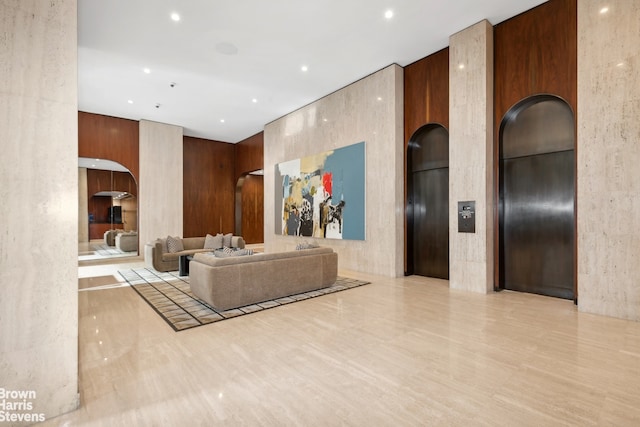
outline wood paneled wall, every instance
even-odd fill
[[[500,123],[506,112],[516,103],[524,98],[535,94],[546,93],[562,97],[576,113],[577,100],[577,0],[552,0],[539,6],[494,26],[494,75],[495,81],[494,118],[495,122],[494,135],[498,142]]]
[[[243,237],[247,243],[264,243],[264,181],[262,176],[247,175],[242,188],[241,214],[242,218],[241,224]],[[264,132],[261,132],[236,144],[235,145],[236,170],[235,179],[236,184],[240,177],[244,176],[249,172],[264,169]]]
[[[97,193],[103,191],[126,191],[137,197],[137,187],[130,173],[124,172],[114,172],[106,170],[87,169],[87,187],[88,213],[93,214],[94,218],[94,222],[108,222],[107,210],[112,204],[112,198],[107,196],[93,196]]]
[[[449,130],[449,49],[448,47],[409,65],[404,68],[404,141],[405,163],[405,207],[407,198],[406,194],[408,174],[406,166],[407,160],[407,149],[410,138],[419,128],[429,123],[439,123]],[[407,260],[409,239],[406,220],[405,216],[404,263],[406,273],[408,264]]]
[[[446,48],[409,65],[404,68],[404,115],[405,147],[413,134],[422,126],[428,123],[440,123],[448,130],[449,126],[449,49]]]
[[[78,112],[78,156],[82,157],[108,159],[119,163],[130,170],[137,183],[139,180],[139,123],[136,121],[95,114],[83,112]]]
[[[184,218],[183,233],[185,237],[203,236],[207,234],[235,232],[235,178],[235,149],[233,144],[185,136],[183,140],[183,164],[184,168],[183,189],[183,211]]]
[[[499,197],[499,132],[501,121],[509,109],[524,98],[538,94],[553,94],[562,98],[571,106],[577,118],[577,0],[550,0],[550,1],[494,26],[494,194]],[[494,219],[495,226],[494,247],[495,258],[494,273],[494,284],[499,283],[499,241],[498,212],[496,208]],[[574,277],[577,277],[577,265],[574,260]],[[577,281],[573,286],[577,297]]]
[[[264,158],[263,154],[264,150],[264,131],[257,134],[235,144],[236,154],[236,172],[235,176],[236,180],[245,174],[249,172],[263,169],[264,165]]]
[[[255,175],[247,175],[242,186],[242,199],[241,203],[242,209],[242,219],[241,224],[243,237],[246,243],[264,243],[264,177]]]

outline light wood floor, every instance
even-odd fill
[[[93,291],[89,283],[79,293],[80,319],[80,387],[82,407],[77,411],[48,421],[44,425],[140,426],[210,426],[214,425],[285,426],[640,426],[640,323],[580,313],[570,301],[508,291],[483,295],[448,290],[447,281],[415,277],[392,279],[342,271],[343,275],[372,280],[372,284],[177,333],[172,330],[130,287],[107,287],[101,278]],[[108,276],[106,266],[100,266],[99,276]]]

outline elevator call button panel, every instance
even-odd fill
[[[458,203],[458,232],[471,233],[475,233],[475,201],[463,201]]]

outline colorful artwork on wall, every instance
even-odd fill
[[[276,193],[276,234],[338,239],[365,240],[365,142],[352,145],[306,157],[285,162],[276,165],[275,177],[276,181],[275,189]]]

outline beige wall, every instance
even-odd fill
[[[314,239],[322,245],[332,247],[339,255],[339,268],[367,272],[393,277],[403,275],[403,228],[404,220],[403,193],[403,69],[396,65],[392,65],[267,125],[264,132],[265,249],[269,251],[292,250],[299,241],[315,240],[310,238],[275,235],[274,188],[275,165],[282,162],[365,141],[366,161],[366,241],[322,239]]]
[[[173,236],[182,236],[183,230],[183,132],[182,127],[149,121],[140,120],[139,135],[140,171],[138,200],[139,204],[138,214],[140,253],[142,254],[144,244],[160,237]]]
[[[78,407],[78,280],[77,257],[78,250],[77,83],[77,4],[75,0],[43,1],[3,0],[0,4],[0,65],[2,77],[0,81],[0,141],[2,148],[0,159],[0,237],[0,389],[36,392],[36,399],[27,399],[33,406],[32,410],[15,412],[43,413],[46,419]]]
[[[622,1],[608,3],[609,13],[600,14],[601,2],[578,1],[578,145],[577,149],[578,281],[579,310],[640,321],[640,216],[636,215],[640,210],[640,2]]]
[[[450,239],[450,288],[486,293],[493,289],[493,83],[493,29],[489,21],[482,21],[450,37],[450,84],[449,185]],[[476,217],[476,233],[458,233],[458,201],[475,201]]]

